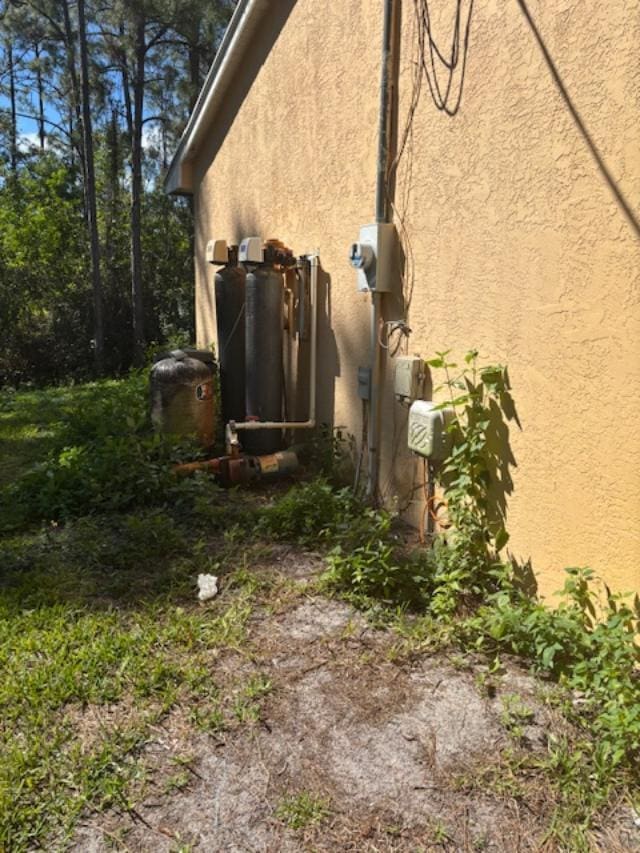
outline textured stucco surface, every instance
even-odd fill
[[[460,354],[476,346],[488,360],[507,363],[522,429],[511,426],[514,490],[508,505],[509,548],[516,560],[530,560],[545,594],[558,588],[566,565],[590,565],[618,589],[640,588],[640,241],[616,202],[561,97],[516,0],[475,3],[461,111],[452,119],[436,110],[425,86],[414,120],[412,140],[399,169],[396,202],[404,212],[414,262],[415,282],[408,320],[413,331],[408,352],[428,357],[441,348]],[[318,248],[329,283],[319,373],[323,414],[359,436],[361,411],[355,380],[357,366],[368,362],[369,299],[355,292],[354,275],[347,262],[347,245],[373,216],[374,206],[382,0],[349,0],[328,4],[315,0],[279,1],[210,134],[210,143],[194,163],[197,222],[196,244],[198,340],[203,346],[215,339],[210,268],[204,263],[204,246],[210,237],[277,236],[299,253]],[[640,1],[532,0],[529,7],[575,105],[619,187],[640,217]],[[419,473],[406,452],[405,410],[394,404],[387,380],[383,419],[385,460],[381,484],[388,502],[406,503]],[[403,3],[400,126],[410,99],[415,32],[411,2]],[[445,0],[435,34],[449,44],[454,0]],[[417,497],[408,510],[416,518],[420,506]]]

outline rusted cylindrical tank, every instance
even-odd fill
[[[181,350],[176,350],[153,365],[150,377],[151,405],[151,418],[157,432],[193,438],[205,447],[210,447],[214,444],[216,432],[216,419],[214,385],[216,366],[212,355],[198,352],[196,357]]]

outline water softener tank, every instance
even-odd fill
[[[246,420],[282,421],[283,375],[283,337],[284,275],[269,262],[250,269],[246,277],[246,318],[245,329],[246,351]],[[273,453],[280,449],[282,441],[281,430],[271,430],[244,431],[242,441],[245,451],[254,454],[264,454]]]
[[[215,273],[215,294],[217,325],[218,354],[222,416],[225,424],[230,420],[241,422],[245,420],[245,290],[246,270],[237,264],[237,247],[229,246],[228,263]]]
[[[212,354],[199,351],[186,352],[176,349],[154,364],[151,371],[150,381],[152,422],[157,432],[195,438],[205,447],[213,445],[215,438],[215,402],[214,387],[215,365]]]

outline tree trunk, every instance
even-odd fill
[[[98,230],[94,158],[90,100],[86,29],[84,0],[78,0],[77,4],[81,83],[83,142],[86,184],[85,191],[90,242],[94,319],[95,353],[95,369],[98,376],[104,373],[104,328],[102,287],[100,263],[100,247]]]
[[[71,138],[71,145],[76,147],[79,156],[85,187],[86,185],[86,169],[82,141],[84,134],[81,115],[79,88],[75,52],[75,43],[69,8],[69,0],[59,0],[63,13],[65,40],[67,72],[71,83],[71,108],[75,118],[75,127],[78,137],[77,139]],[[85,217],[87,214],[85,197]]]
[[[9,82],[10,112],[10,142],[9,146],[10,152],[10,162],[12,174],[15,176],[17,169],[17,127],[16,104],[15,77],[13,58],[13,50],[11,41],[7,41],[6,45]]]
[[[36,74],[38,98],[38,123],[40,146],[41,151],[44,151],[46,142],[45,125],[43,88],[42,71],[40,65],[40,47],[37,41],[34,45],[34,51],[36,59]]]
[[[120,163],[119,146],[119,127],[117,110],[112,106],[111,119],[107,129],[106,142],[108,153],[108,168],[107,201],[105,239],[105,252],[107,268],[110,271],[113,267],[115,259],[115,249],[113,233],[118,211]],[[115,282],[110,272],[107,276],[110,282]]]
[[[131,284],[133,319],[134,364],[139,367],[143,363],[145,346],[144,317],[144,308],[142,284],[142,242],[141,238],[142,178],[142,138],[143,120],[146,46],[145,39],[145,21],[143,13],[139,10],[135,23],[135,45],[132,87],[131,189]]]

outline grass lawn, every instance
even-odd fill
[[[0,851],[77,849],[186,850],[238,849],[399,850],[438,849],[633,849],[640,844],[631,809],[640,807],[636,777],[620,742],[632,744],[640,728],[640,693],[629,680],[631,652],[615,632],[590,651],[619,661],[611,695],[629,697],[599,717],[587,689],[577,693],[560,677],[534,678],[505,653],[502,661],[482,653],[480,622],[460,630],[390,599],[388,578],[410,577],[420,585],[425,563],[399,562],[395,551],[405,548],[388,520],[356,505],[352,496],[318,481],[292,492],[223,492],[207,477],[178,481],[171,475],[171,462],[193,454],[193,448],[160,441],[149,433],[144,375],[122,381],[4,395],[0,411]],[[335,599],[335,586],[320,576],[328,553],[334,574],[381,578],[382,601],[361,588],[349,605]],[[222,594],[202,606],[195,600],[198,573],[222,576]],[[620,732],[608,754],[589,731]],[[534,630],[551,631],[541,610],[532,609]]]

